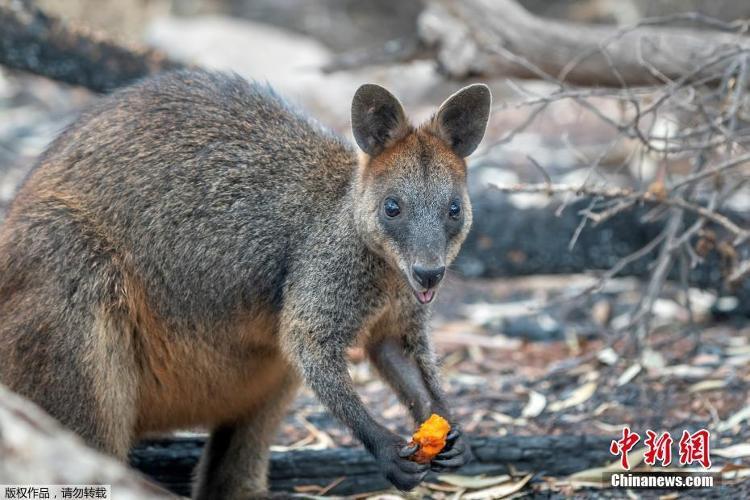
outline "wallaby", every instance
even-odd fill
[[[465,159],[481,143],[492,102],[487,85],[470,85],[447,99],[427,123],[413,128],[397,99],[382,87],[366,83],[355,92],[351,110],[353,134],[364,155],[295,109],[266,86],[231,75],[184,70],[157,76],[116,92],[85,113],[50,145],[15,197],[0,235],[0,381],[38,404],[94,446],[124,459],[131,445],[143,434],[202,425],[211,430],[194,487],[194,499],[234,499],[266,496],[269,446],[279,421],[300,381],[308,385],[333,415],[343,422],[374,456],[386,477],[399,489],[410,490],[431,470],[450,470],[461,466],[471,456],[442,392],[427,327],[430,306],[447,265],[454,259],[472,223]],[[392,386],[418,423],[437,412],[454,424],[446,448],[428,465],[408,460],[414,448],[375,420],[356,393],[347,370],[346,347],[360,341],[383,378]]]

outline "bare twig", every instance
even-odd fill
[[[750,236],[750,231],[742,228],[726,217],[705,207],[692,203],[680,198],[663,198],[649,191],[636,192],[629,188],[615,187],[580,187],[562,184],[546,184],[521,184],[503,185],[491,184],[490,187],[506,193],[533,193],[558,194],[569,193],[578,196],[594,196],[606,198],[614,198],[631,199],[635,201],[659,204],[682,209],[703,217],[721,226],[729,232],[739,240],[743,241]]]

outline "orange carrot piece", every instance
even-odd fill
[[[419,463],[428,463],[437,455],[442,451],[446,444],[446,438],[451,428],[447,420],[436,414],[432,414],[419,428],[413,435],[411,443],[419,445],[419,449],[409,458]]]

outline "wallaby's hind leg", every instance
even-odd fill
[[[198,467],[198,475],[193,496],[196,500],[244,500],[252,498],[267,498],[268,464],[270,453],[269,448],[281,419],[298,386],[297,378],[289,372],[275,387],[269,389],[263,400],[254,408],[251,415],[235,423],[225,424],[213,430]]]
[[[24,311],[22,306],[9,316],[5,306],[0,306],[0,317],[13,319],[0,328],[0,357],[3,361],[0,370],[0,380],[13,390],[33,401],[92,446],[121,458],[125,457],[130,446],[135,419],[135,397],[136,389],[131,359],[127,359],[127,346],[120,345],[124,332],[119,330],[119,321],[103,310],[94,311],[78,309],[47,288],[41,289],[25,290],[12,299],[13,304],[18,299],[35,306]],[[33,300],[25,299],[29,294],[33,294]]]
[[[136,375],[132,339],[123,310],[116,302],[121,275],[113,263],[111,249],[99,243],[87,233],[80,231],[78,221],[58,203],[50,202],[50,206],[42,206],[30,220],[50,218],[49,224],[24,224],[10,219],[7,224],[18,224],[0,247],[0,377],[0,381],[16,392],[32,400],[68,428],[80,435],[90,445],[119,457],[125,458],[131,442],[135,419]]]
[[[108,312],[100,311],[93,325],[96,346],[94,351],[99,360],[92,367],[94,375],[92,388],[96,398],[98,414],[97,438],[104,443],[103,449],[124,460],[134,441],[137,416],[138,378],[133,341],[134,330],[130,323],[122,317],[120,312]]]

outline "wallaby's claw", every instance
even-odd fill
[[[407,445],[401,448],[398,453],[401,458],[405,458],[409,457],[415,453],[419,450],[419,445],[417,444],[413,444],[411,445]]]

